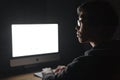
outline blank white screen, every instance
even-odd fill
[[[41,54],[56,53],[59,51],[58,48],[58,24],[12,24],[12,57],[28,56],[33,55]]]

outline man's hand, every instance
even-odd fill
[[[43,68],[42,71],[43,74],[46,74],[53,73],[53,70],[50,68]]]
[[[59,65],[56,69],[55,68],[53,72],[56,74],[60,73],[62,71],[67,67],[63,65]]]
[[[56,66],[58,67],[54,69],[48,68],[43,68],[42,71],[43,74],[47,74],[52,73],[57,74],[63,71],[66,67],[67,66],[62,65],[58,65],[60,66]]]

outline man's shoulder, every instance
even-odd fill
[[[87,61],[93,59],[94,56],[90,55],[85,56],[85,55],[81,56],[80,56],[74,59],[73,61],[77,61],[75,62],[80,61]]]
[[[96,62],[98,58],[94,56],[90,56],[92,55],[88,56],[80,56],[76,58],[69,64],[77,66],[76,65],[78,66],[79,65],[92,64]]]
[[[100,65],[108,63],[106,64],[112,64],[112,62],[115,63],[119,61],[120,61],[120,57],[116,56],[112,56],[106,55],[108,56],[104,55],[88,55],[86,56],[80,56],[74,59],[71,64],[74,65],[87,65],[85,64],[90,65],[97,65],[101,64]]]

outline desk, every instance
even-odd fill
[[[13,76],[6,78],[0,79],[1,80],[42,80],[42,79],[37,77],[33,75],[35,73],[25,73],[27,74],[22,74]]]

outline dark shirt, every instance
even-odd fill
[[[113,79],[115,74],[118,74],[120,71],[120,45],[120,41],[115,40],[115,41],[106,42],[96,46],[93,48],[87,51],[86,51],[84,56],[80,56],[74,59],[71,63],[67,65],[66,69],[64,70],[60,73],[56,75],[48,75],[44,76],[43,80],[116,80],[114,79]]]

